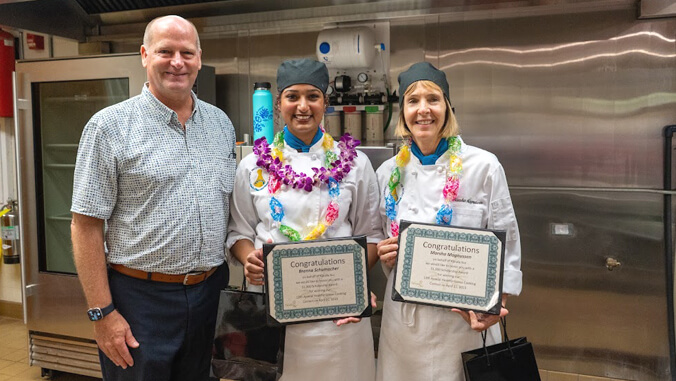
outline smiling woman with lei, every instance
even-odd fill
[[[363,235],[367,236],[370,267],[377,261],[376,245],[383,237],[378,212],[379,195],[376,177],[368,157],[356,150],[359,142],[346,134],[336,142],[320,125],[327,104],[328,71],[323,63],[307,59],[282,62],[278,70],[277,85],[279,93],[276,106],[286,125],[283,130],[276,134],[271,145],[263,138],[254,143],[254,152],[243,159],[237,171],[232,199],[231,217],[227,242],[230,252],[245,266],[245,275],[250,284],[257,286],[263,284],[262,244],[266,242],[280,242]],[[370,319],[347,318],[334,322],[329,321],[291,325],[287,327],[282,380],[295,381],[313,380],[332,381],[372,381],[375,376],[374,350]]]
[[[522,285],[519,234],[504,171],[494,154],[463,143],[449,99],[449,86],[444,73],[428,63],[422,62],[413,65],[399,76],[400,112],[396,133],[405,140],[397,155],[384,163],[377,171],[381,194],[380,209],[384,233],[391,237],[378,243],[378,255],[389,278],[384,301],[378,356],[377,381],[460,381],[465,380],[460,352],[482,347],[481,335],[475,331],[489,330],[487,344],[499,341],[498,317],[433,306],[394,302],[391,297],[393,277],[389,275],[397,257],[399,224],[402,219],[417,222],[507,231],[503,281],[503,306],[507,295],[519,295]],[[504,307],[500,315],[505,316],[508,312]]]

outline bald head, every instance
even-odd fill
[[[169,24],[180,26],[184,26],[191,29],[194,33],[196,40],[196,45],[198,50],[202,49],[201,48],[199,36],[195,25],[191,22],[179,16],[173,15],[169,15],[156,18],[149,22],[145,29],[143,40],[143,46],[149,47],[153,42],[154,35],[156,30]]]

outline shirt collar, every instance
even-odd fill
[[[160,116],[165,123],[169,124],[172,118],[173,117],[178,118],[176,112],[168,107],[158,99],[155,96],[149,89],[149,82],[146,82],[143,87],[141,96],[152,105],[153,105],[158,112]],[[197,97],[191,89],[191,97],[193,101],[193,107],[191,117],[198,111],[198,106]]]

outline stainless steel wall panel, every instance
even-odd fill
[[[510,331],[512,335],[526,335],[534,344],[539,366],[544,369],[622,379],[647,381],[669,379],[669,353],[667,335],[662,222],[662,194],[655,192],[532,190],[512,189],[512,195],[521,231],[524,290],[521,296],[509,300],[510,314]],[[622,264],[611,271],[605,266],[608,258],[615,258]],[[554,234],[554,228],[566,224],[570,229],[570,235]]]
[[[223,110],[238,110],[242,100],[239,94],[240,92],[238,80],[238,64],[237,37],[231,36],[219,40],[201,39],[201,46],[203,51],[202,60],[203,65],[208,65],[214,67],[216,75],[216,105]],[[240,112],[229,112],[228,115],[236,129],[240,124]]]
[[[557,15],[534,18],[504,19],[463,22],[445,22],[442,16],[439,29],[448,37],[440,39],[439,63],[449,78],[452,99],[466,141],[497,153],[506,168],[511,184],[535,186],[659,188],[661,180],[654,164],[660,162],[660,130],[667,120],[676,120],[676,70],[676,46],[673,40],[674,21],[636,23],[633,10],[577,15]]]
[[[251,100],[254,82],[271,82],[273,95],[276,95],[276,69],[283,60],[309,57],[316,58],[315,47],[317,32],[297,33],[282,33],[257,35],[245,30],[240,32],[235,39],[227,39],[229,45],[225,47],[222,45],[223,39],[211,40],[204,46],[204,62],[216,67],[217,79],[222,86],[217,87],[217,96],[219,104],[226,112],[234,123],[238,141],[246,133],[252,137],[252,119]],[[276,130],[283,128],[283,122],[277,117],[275,121]],[[224,65],[217,64],[225,60],[228,64]]]
[[[396,91],[398,96],[398,75],[409,67],[413,63],[426,60],[426,37],[429,35],[425,32],[428,23],[438,23],[438,16],[423,17],[394,20],[390,21],[390,68],[388,73],[390,86],[393,92]],[[397,123],[399,111],[399,106],[396,102],[393,106],[392,119],[384,137],[391,140],[395,139],[394,132]]]

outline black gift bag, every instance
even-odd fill
[[[264,294],[245,291],[225,289],[221,293],[219,304],[212,358],[212,377],[243,381],[277,381],[281,376],[282,370],[285,328],[268,326]]]
[[[509,340],[506,328],[506,320],[500,319],[503,326],[503,342],[486,347],[486,332],[482,332],[483,347],[462,353],[462,358],[466,381],[541,381],[536,362],[532,345],[525,337]]]

